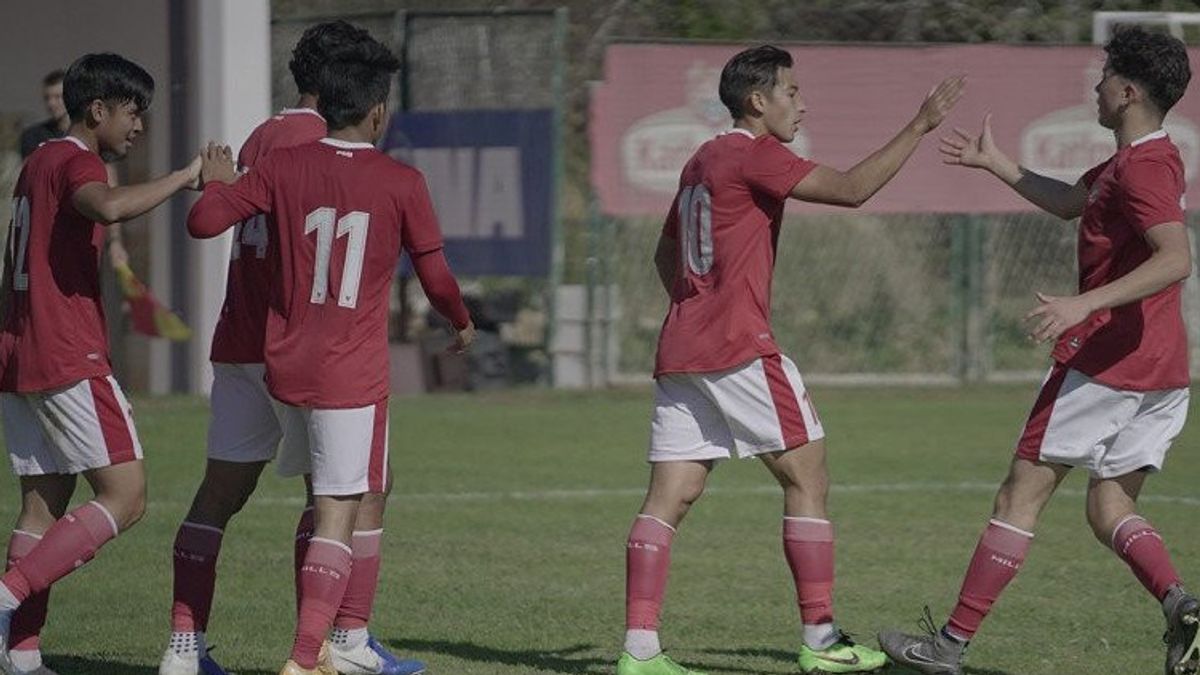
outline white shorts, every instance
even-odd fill
[[[670,373],[657,377],[654,415],[652,421],[649,462],[696,460],[729,459],[734,453],[743,458],[797,447],[824,437],[823,428],[794,363],[783,355],[774,355],[759,358],[728,370],[705,373]]]
[[[211,417],[208,433],[208,459],[239,463],[252,463],[270,461],[278,457],[277,470],[281,476],[292,477],[310,473],[310,462],[306,443],[281,443],[284,436],[276,408],[265,384],[265,365],[261,363],[232,364],[213,362],[214,379],[210,395]]]
[[[388,412],[386,399],[377,404],[347,409],[318,409],[293,406],[274,400],[284,434],[284,456],[304,456],[308,458],[314,495],[344,495],[385,492],[388,469]],[[297,475],[285,473],[286,468],[281,460],[279,470],[281,475]]]
[[[1097,478],[1114,478],[1139,470],[1161,471],[1167,450],[1185,425],[1190,391],[1186,388],[1151,391],[1120,390],[1107,386],[1075,370],[1056,364],[1049,372],[1018,443],[1016,454],[1019,458],[1086,468]]]
[[[0,393],[0,413],[3,417],[4,437],[14,473],[20,477],[53,474],[77,474],[85,471],[142,459],[142,450],[131,415],[132,410],[118,383],[111,375],[96,377],[53,390],[31,393]]]

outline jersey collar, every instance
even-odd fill
[[[325,121],[322,115],[317,111],[311,108],[286,108],[279,111],[279,115],[311,114],[324,121]]]
[[[1167,137],[1167,132],[1162,128],[1145,135],[1131,142],[1130,147],[1136,146],[1146,142]]]
[[[747,130],[742,128],[735,127],[731,129],[722,133],[721,135],[736,134],[740,134],[744,135],[753,140],[755,137],[753,133]]]
[[[83,150],[90,152],[90,148],[81,140],[73,136],[63,136],[65,137],[49,140],[46,142],[71,142]]]
[[[327,137],[320,140],[320,142],[340,149],[375,149],[375,145],[368,143],[360,143],[350,142]]]

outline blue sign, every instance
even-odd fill
[[[425,175],[446,243],[445,252],[452,269],[456,275],[547,276],[550,270],[554,189],[553,158],[553,117],[550,109],[425,112],[400,112],[393,117],[382,147],[388,154],[421,170]]]

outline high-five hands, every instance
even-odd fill
[[[915,125],[920,133],[927,133],[939,126],[960,98],[966,86],[966,75],[958,75],[947,78],[932,89],[922,104],[914,120]]]
[[[943,156],[944,164],[993,170],[1002,156],[994,141],[991,126],[991,113],[984,115],[981,132],[977,135],[973,135],[961,128],[956,127],[953,131],[955,136],[942,136],[939,150]]]
[[[210,141],[200,154],[198,158],[201,163],[199,174],[199,180],[201,186],[213,181],[217,181],[225,183],[233,183],[238,176],[230,147]]]

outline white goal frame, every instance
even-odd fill
[[[1184,25],[1200,25],[1200,12],[1150,12],[1128,11],[1101,11],[1093,13],[1093,43],[1097,45],[1103,45],[1111,38],[1113,30],[1117,25],[1126,24],[1137,24],[1166,26],[1171,35],[1182,40],[1184,36]]]

